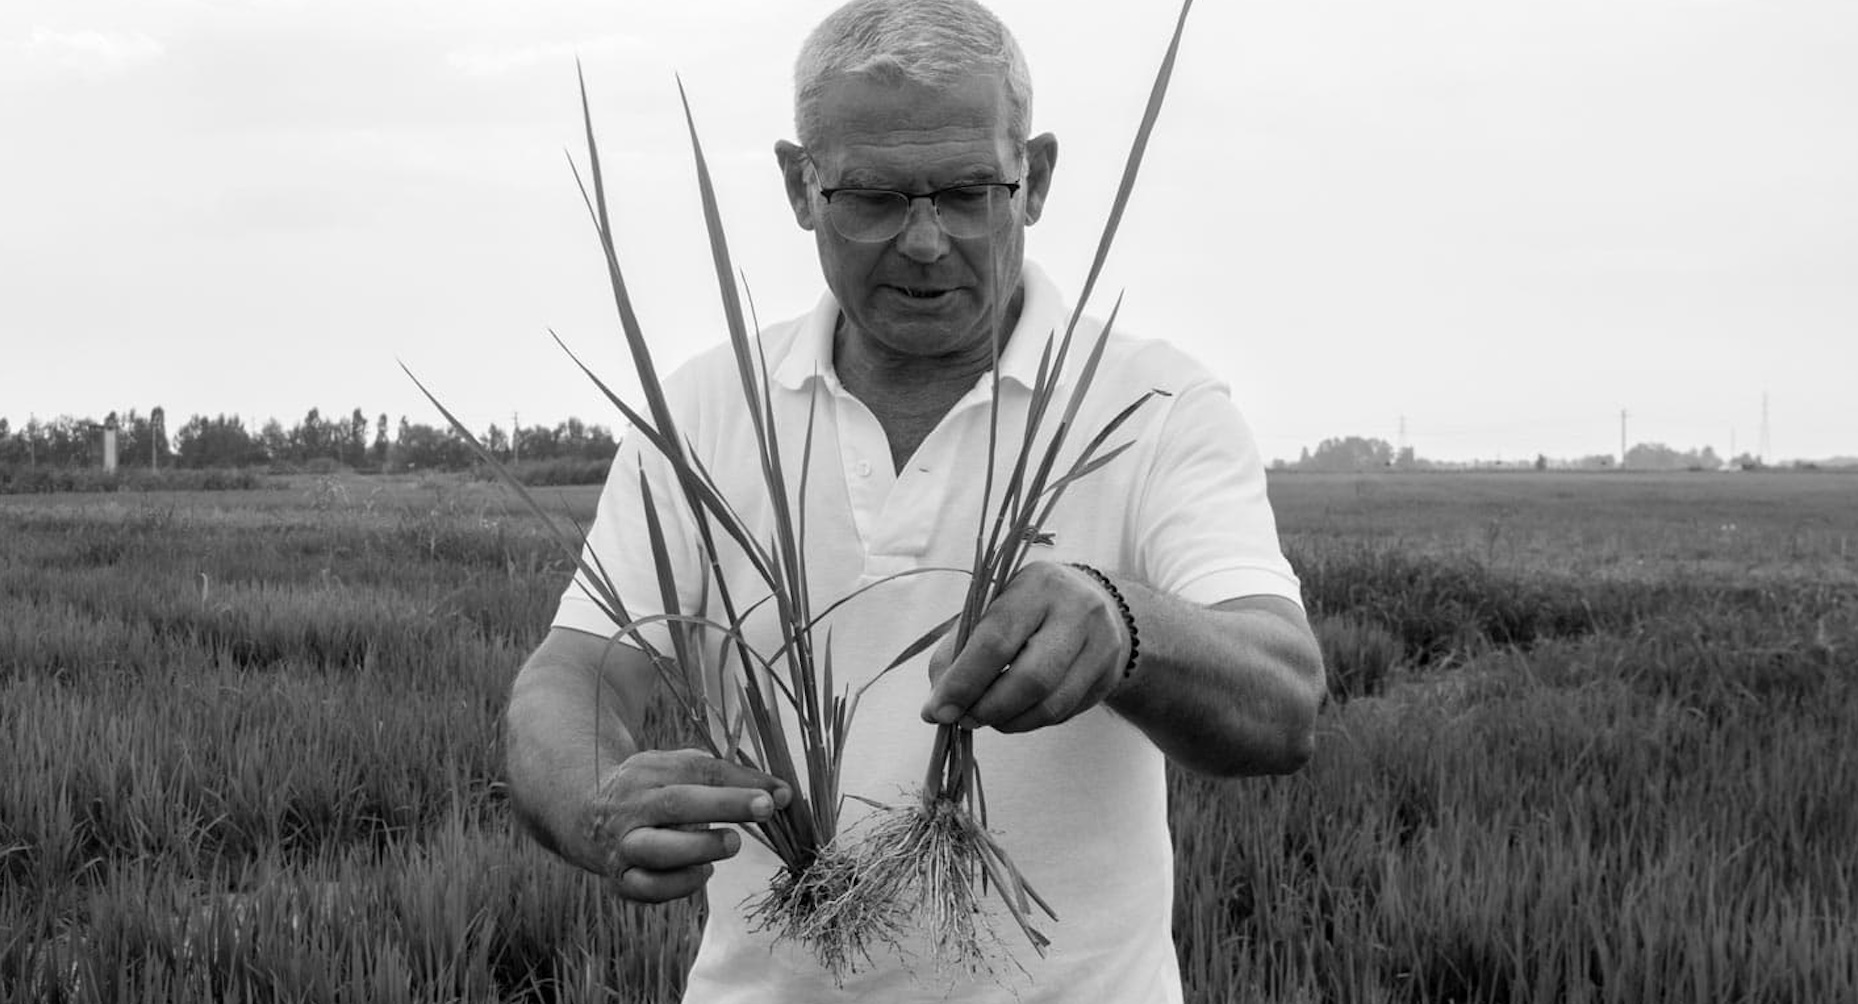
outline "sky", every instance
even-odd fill
[[[1328,437],[1373,436],[1446,461],[1617,453],[1624,410],[1629,441],[1755,452],[1766,420],[1770,460],[1858,454],[1858,3],[1832,0],[1200,0],[1190,18],[1176,78],[1092,312],[1126,290],[1120,329],[1173,341],[1229,382],[1267,457],[1291,458]],[[681,75],[710,161],[733,250],[765,322],[805,312],[823,288],[812,243],[787,212],[771,148],[791,134],[791,58],[832,0],[9,0],[0,6],[0,415],[13,421],[165,406],[172,427],[197,412],[296,422],[310,409],[443,421],[400,369],[403,362],[473,427],[583,420],[618,426],[617,416],[549,339],[550,328],[621,389],[633,385],[595,240],[563,153],[580,144],[575,59],[585,66],[627,273],[648,336],[666,367],[725,338],[675,82]],[[1061,154],[1045,218],[1029,231],[1028,252],[1070,293],[1080,287],[1175,15],[1169,3],[996,0],[1032,64],[1035,131],[1055,133]]]

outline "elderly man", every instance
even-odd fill
[[[1005,989],[985,980],[952,988],[885,958],[838,989],[807,953],[745,923],[739,904],[765,889],[776,860],[726,824],[763,820],[790,795],[774,778],[691,751],[641,751],[634,739],[659,677],[635,648],[607,643],[616,628],[577,587],[565,594],[552,630],[518,675],[507,716],[510,778],[518,809],[538,839],[568,861],[611,876],[620,896],[665,902],[707,888],[711,910],[685,999],[697,1003],[860,999],[1179,1002],[1182,990],[1170,935],[1172,867],[1163,761],[1222,776],[1293,771],[1309,758],[1323,671],[1265,495],[1260,457],[1223,384],[1165,343],[1114,335],[1077,427],[1092,431],[1146,389],[1167,390],[1118,433],[1135,445],[1064,498],[1032,560],[998,597],[960,653],[947,644],[930,661],[930,678],[893,673],[865,694],[844,767],[842,791],[894,803],[923,777],[936,722],[973,728],[994,827],[1033,885],[1061,914],[1047,958],[1019,951],[1031,982]],[[1058,153],[1053,135],[1030,135],[1031,89],[1023,57],[1005,27],[973,0],[852,0],[812,32],[796,63],[797,143],[775,146],[795,220],[814,235],[827,291],[813,312],[761,332],[775,413],[790,445],[815,421],[806,499],[809,580],[819,605],[882,581],[832,616],[835,669],[854,687],[961,604],[961,576],[896,572],[969,564],[981,510],[996,349],[1003,422],[1023,414],[1042,348],[1070,313],[1056,287],[1023,254],[1024,231],[1044,214]],[[641,468],[653,481],[690,605],[706,569],[663,463],[627,436],[588,540],[634,614],[661,608],[638,484]],[[731,357],[725,346],[690,363],[668,382],[680,426],[753,526],[770,521]]]

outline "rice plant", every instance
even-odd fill
[[[828,905],[849,873],[839,855],[839,770],[859,694],[835,689],[828,640],[814,633],[831,606],[815,611],[805,564],[805,512],[794,505],[785,472],[784,449],[769,393],[766,362],[750,335],[701,143],[680,83],[716,272],[747,413],[751,415],[764,491],[774,514],[772,540],[760,541],[681,434],[637,318],[619,261],[584,77],[581,94],[587,171],[570,162],[598,236],[619,318],[647,406],[643,414],[618,396],[557,338],[558,344],[668,465],[697,530],[699,549],[707,565],[704,593],[714,592],[721,620],[679,607],[678,571],[669,554],[654,492],[642,470],[639,479],[662,607],[658,614],[634,615],[582,536],[559,528],[517,478],[428,391],[427,396],[480,456],[547,525],[580,573],[576,580],[628,642],[646,654],[686,720],[688,731],[711,755],[771,774],[787,784],[793,798],[767,821],[744,829],[783,863],[763,901],[751,909],[769,928],[813,946],[823,966],[839,974],[869,953],[871,938],[890,938],[888,929],[866,923],[846,927]],[[780,624],[778,649],[760,652],[747,641],[745,618],[762,607],[772,608]],[[725,541],[742,549],[757,582],[730,582],[720,557]],[[800,446],[801,498],[811,457],[811,418]],[[801,755],[796,761],[789,743],[789,720],[797,730]],[[652,626],[666,629],[668,646],[646,634]],[[931,637],[900,657],[899,662],[934,641]],[[712,655],[709,635],[722,642]]]

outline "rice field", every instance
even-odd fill
[[[1858,999],[1858,746],[1858,478],[1830,474],[1273,476],[1272,495],[1332,669],[1315,762],[1295,777],[1237,781],[1173,778],[1179,951],[1190,1002],[1790,1002]],[[569,568],[494,485],[462,479],[314,478],[251,491],[0,497],[0,1001],[674,1001],[703,905],[625,906],[512,831],[499,776],[496,719],[515,666],[542,634]],[[584,520],[595,490],[564,487],[542,496]]]

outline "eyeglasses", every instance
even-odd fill
[[[919,199],[929,199],[940,227],[950,238],[967,239],[987,236],[1004,228],[1013,219],[1007,208],[1022,185],[1017,182],[988,182],[957,185],[921,194],[882,189],[858,188],[818,188],[827,205],[825,214],[840,235],[854,242],[874,243],[891,240],[904,230],[912,203]]]

